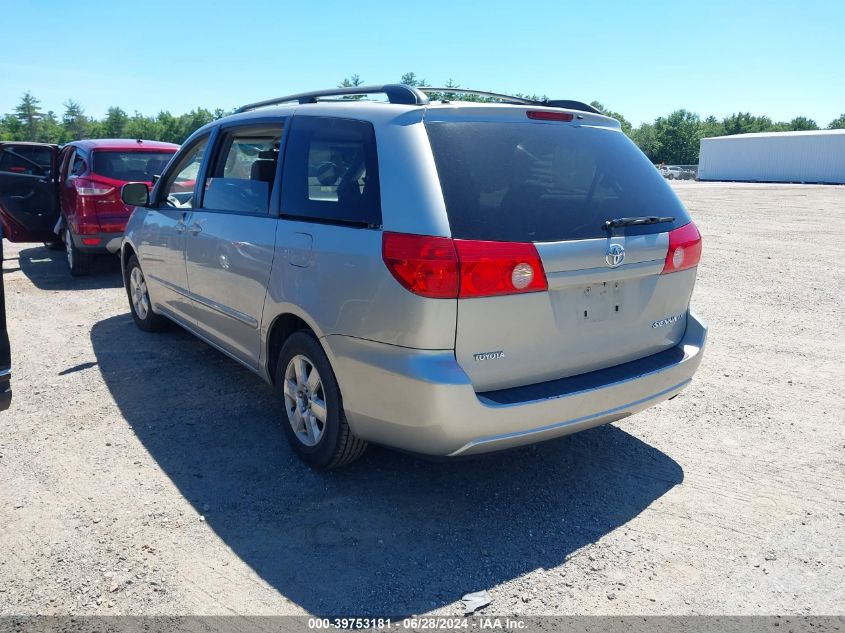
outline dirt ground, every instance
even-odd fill
[[[4,268],[14,368],[14,407],[0,416],[0,614],[232,614],[405,615],[424,612],[459,613],[462,594],[488,589],[493,601],[486,614],[833,614],[845,612],[845,346],[842,334],[845,273],[845,187],[678,182],[673,185],[700,225],[705,245],[693,306],[712,327],[704,361],[691,387],[678,398],[621,422],[530,448],[464,461],[428,461],[375,447],[350,468],[319,474],[300,464],[285,443],[272,393],[257,377],[179,329],[148,335],[133,326],[115,260],[105,259],[95,277],[72,281],[58,253],[33,245],[6,245]]]

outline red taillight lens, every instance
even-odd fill
[[[669,233],[669,245],[662,274],[672,273],[691,268],[697,265],[701,259],[702,242],[700,234],[695,224],[691,222]]]
[[[548,288],[543,266],[535,246],[530,243],[517,243],[463,240],[454,240],[460,266],[460,284],[459,297],[464,298],[543,291]]]
[[[404,234],[385,232],[383,236],[383,259],[388,268],[399,283],[412,292],[425,297],[436,298],[456,298],[458,291],[458,263],[454,243],[450,238]]]
[[[387,267],[400,284],[415,294],[431,298],[468,298],[541,291],[547,290],[546,276],[537,250],[532,243],[508,243],[465,240],[384,232],[383,237],[383,258]]]
[[[87,238],[83,237],[82,239],[82,243],[87,246],[95,246],[99,244],[100,244],[101,239],[99,238]]]
[[[573,121],[574,115],[570,113],[549,111],[538,111],[530,110],[526,112],[528,118],[534,120],[559,121]]]

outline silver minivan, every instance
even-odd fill
[[[689,384],[702,358],[707,328],[689,308],[701,251],[701,236],[684,207],[653,165],[621,131],[618,122],[579,102],[536,101],[469,91],[475,101],[455,101],[438,90],[388,85],[304,93],[253,104],[196,131],[169,163],[151,191],[141,182],[124,186],[123,201],[136,206],[120,249],[125,282],[135,323],[149,332],[172,320],[263,377],[278,391],[286,412],[283,427],[297,455],[315,467],[336,467],[358,458],[370,442],[430,455],[457,456],[502,449],[553,438],[621,419],[676,395]],[[361,99],[360,95],[385,95],[382,100]]]

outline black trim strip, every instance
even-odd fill
[[[646,374],[662,370],[679,363],[685,359],[685,353],[682,346],[676,346],[665,351],[630,362],[583,374],[525,386],[477,393],[479,398],[501,405],[506,405],[566,396],[582,391],[602,388],[612,384],[636,378]]]

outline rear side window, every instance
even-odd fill
[[[464,239],[531,242],[561,241],[605,237],[604,222],[615,218],[650,215],[672,216],[675,222],[620,229],[629,235],[670,231],[689,222],[689,216],[675,194],[650,162],[623,133],[600,128],[543,123],[427,122],[426,126],[432,147],[453,237]]]
[[[381,215],[377,152],[373,127],[369,122],[341,118],[300,116],[292,119],[290,136],[285,153],[282,195],[282,214],[293,217],[367,226],[381,226]]]
[[[95,174],[112,179],[126,181],[137,181],[152,182],[154,176],[160,175],[172,156],[173,152],[126,151],[94,150],[92,156],[92,170]]]
[[[82,154],[79,149],[70,148],[63,160],[62,174],[66,181],[73,176],[80,176],[84,174],[86,170],[86,163]]]
[[[80,154],[76,154],[74,157],[71,169],[71,175],[80,175],[84,173],[86,167],[85,162],[83,158]]]
[[[206,209],[226,211],[235,213],[268,214],[269,199],[275,177],[283,125],[238,127],[223,134],[214,164],[205,182],[203,204]]]

